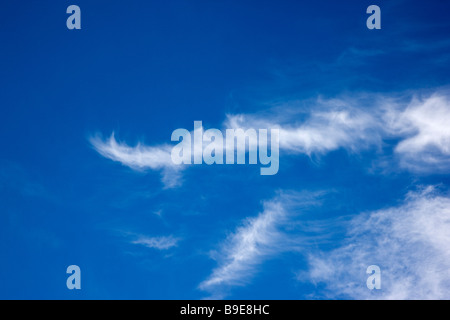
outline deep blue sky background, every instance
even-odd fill
[[[390,175],[368,174],[369,161],[364,154],[350,156],[342,149],[324,156],[318,165],[305,156],[281,156],[279,174],[262,177],[254,166],[200,166],[185,172],[182,188],[164,190],[157,172],[137,172],[99,156],[87,139],[98,132],[108,137],[113,130],[119,139],[133,145],[140,141],[147,144],[170,143],[170,135],[175,128],[193,129],[193,120],[202,120],[206,127],[220,128],[227,113],[254,113],[272,103],[363,92],[392,93],[439,88],[450,81],[449,46],[449,1],[266,1],[31,1],[23,2],[4,0],[0,9],[0,298],[123,299],[199,299],[208,295],[197,287],[217,265],[208,255],[247,217],[256,216],[262,209],[261,201],[272,198],[277,190],[336,190],[319,206],[303,212],[306,220],[324,219],[384,208],[397,203],[414,183],[449,185],[447,175],[418,175],[400,170]],[[295,280],[295,272],[305,267],[305,257],[300,253],[289,253],[265,262],[247,285],[233,288],[227,297],[238,299],[305,299],[320,291],[320,286]],[[125,232],[155,236],[173,234],[183,238],[177,247],[162,251],[130,243]],[[67,291],[65,269],[72,264],[80,265],[82,272],[82,291]],[[382,30],[367,30],[365,9],[371,4],[380,5],[382,12]],[[68,30],[66,8],[72,4],[80,6],[82,14],[82,30]],[[342,239],[338,237],[327,245],[331,248]]]

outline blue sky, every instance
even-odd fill
[[[314,2],[284,1],[53,1],[21,3],[7,0],[0,5],[0,140],[0,298],[39,299],[351,299],[379,298],[384,299],[450,298],[450,174],[450,40],[449,3],[445,1],[318,1]],[[275,176],[261,176],[256,165],[186,165],[168,184],[164,170],[174,165],[155,154],[164,154],[164,145],[173,146],[169,136],[177,128],[193,129],[194,120],[201,120],[205,128],[227,129],[234,122],[245,128],[262,126],[280,128],[280,170]],[[375,264],[382,268],[382,290],[369,291],[366,286],[366,267]],[[366,29],[366,8],[373,3],[381,6],[382,30]],[[81,30],[66,29],[66,8],[73,3],[81,8]],[[66,269],[70,265],[80,265],[82,290],[68,290]],[[129,164],[138,159],[142,162],[141,169]]]

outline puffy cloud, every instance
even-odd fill
[[[404,138],[396,145],[395,152],[400,158],[400,163],[404,167],[417,172],[444,171],[450,170],[450,99],[446,96],[436,94],[424,100],[415,99],[410,103],[406,109],[392,113],[391,118],[392,129]]]

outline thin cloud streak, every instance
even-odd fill
[[[320,198],[325,192],[306,193],[290,192],[281,192],[276,197],[263,203],[263,211],[255,217],[246,218],[237,229],[224,242],[218,252],[213,252],[212,257],[218,257],[218,267],[213,270],[210,276],[199,285],[200,289],[210,292],[214,298],[223,298],[227,290],[234,286],[241,286],[249,283],[260,265],[266,260],[288,251],[299,251],[301,243],[307,243],[307,239],[293,233],[292,222],[302,208],[315,206],[321,203]]]
[[[162,182],[166,188],[173,188],[179,186],[181,183],[181,175],[180,173],[183,167],[173,164],[171,157],[171,145],[146,146],[139,143],[134,148],[122,143],[117,142],[113,133],[110,138],[105,141],[98,136],[90,138],[90,141],[95,150],[104,157],[118,162],[135,170],[145,170],[149,169],[154,170],[158,170],[162,172]]]
[[[151,237],[141,236],[138,239],[131,242],[133,244],[142,245],[148,248],[152,248],[160,250],[167,250],[173,247],[177,246],[180,239],[175,237],[171,236]]]
[[[227,241],[223,248],[223,253],[225,260],[221,266],[214,270],[209,278],[200,284],[200,289],[207,290],[216,286],[228,285],[228,286],[244,284],[250,275],[253,268],[265,257],[274,252],[282,238],[282,234],[277,230],[277,226],[283,219],[285,215],[284,209],[280,202],[275,201],[265,203],[263,212],[256,217],[247,219]]]

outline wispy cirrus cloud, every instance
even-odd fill
[[[213,252],[212,257],[218,259],[218,267],[213,270],[210,276],[199,285],[200,289],[210,292],[214,298],[221,298],[230,287],[244,285],[251,281],[253,275],[264,261],[286,251],[299,250],[299,245],[304,239],[299,235],[292,234],[292,230],[288,231],[288,227],[292,227],[292,222],[298,214],[297,211],[303,207],[309,207],[318,205],[324,192],[304,193],[280,192],[278,196],[263,203],[263,211],[256,216],[245,219],[241,224],[222,244],[218,252]]]
[[[405,199],[400,205],[376,211],[363,213],[345,217],[332,218],[327,221],[306,221],[297,212],[299,203],[306,207],[318,204],[317,196],[310,197],[305,203],[303,195],[292,193],[286,198],[283,194],[264,203],[264,210],[255,217],[245,219],[212,256],[217,258],[218,265],[200,285],[200,289],[210,292],[213,298],[222,298],[235,286],[248,285],[265,261],[272,259],[283,253],[303,253],[308,261],[308,269],[298,273],[298,279],[303,282],[324,283],[326,288],[315,293],[313,297],[368,299],[449,299],[450,292],[450,196],[441,194],[436,187],[428,186],[407,194]],[[367,267],[374,264],[380,266],[382,273],[382,290],[371,291],[366,287]],[[333,242],[334,249],[327,251],[319,249],[322,244],[329,245]]]
[[[372,160],[376,161],[377,156],[383,155],[390,168],[399,167],[417,173],[441,173],[450,170],[450,97],[448,90],[440,90],[431,95],[397,98],[379,94],[369,94],[352,97],[345,96],[333,99],[320,98],[313,100],[288,102],[278,107],[255,114],[229,114],[222,125],[227,128],[279,129],[281,157],[285,153],[296,155],[322,155],[341,149],[354,153],[372,149],[377,151]],[[124,143],[117,142],[113,134],[109,139],[103,140],[97,136],[89,139],[95,150],[103,156],[136,170],[152,170],[161,171],[163,184],[167,188],[173,188],[181,185],[182,170],[186,169],[186,165],[176,165],[172,162],[171,153],[173,145],[167,144],[148,146],[139,143],[133,148]],[[383,149],[387,142],[396,141],[392,150]]]
[[[273,201],[264,203],[264,211],[254,218],[249,218],[244,221],[243,225],[236,230],[230,237],[222,247],[221,254],[224,258],[219,267],[214,270],[209,278],[200,284],[200,289],[214,291],[215,288],[223,286],[232,286],[245,284],[253,270],[263,259],[278,251],[277,249],[282,249],[280,245],[282,241],[283,236],[277,228],[285,218],[286,213],[281,203],[277,201]]]
[[[307,273],[301,273],[303,280],[307,276],[312,283],[326,283],[326,298],[380,299],[450,299],[450,196],[440,195],[434,187],[429,186],[418,192],[409,193],[404,202],[399,206],[358,215],[348,225],[347,236],[339,248],[328,252],[312,252],[309,256],[309,269]],[[381,290],[370,291],[366,286],[366,267],[376,264],[381,268]]]

